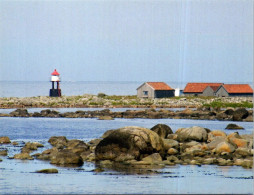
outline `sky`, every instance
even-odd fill
[[[56,68],[61,75],[62,81],[154,81],[177,82],[213,82],[244,83],[253,81],[253,0],[127,0],[123,1],[113,0],[94,0],[72,1],[46,0],[42,1],[36,0],[0,0],[0,81],[48,81],[51,73]]]

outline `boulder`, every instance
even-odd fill
[[[206,129],[201,127],[195,126],[188,128],[182,128],[177,130],[176,132],[178,141],[182,142],[187,141],[193,141],[191,140],[198,141],[207,141],[208,135]]]
[[[206,141],[210,142],[212,141],[217,137],[222,137],[226,138],[227,134],[226,136],[226,133],[220,130],[215,130],[208,133],[208,140]]]
[[[169,150],[168,148],[167,154],[170,155],[174,155],[178,153],[178,150],[174,148],[170,148]]]
[[[10,139],[8,138],[10,137],[3,136],[5,137],[0,137],[0,144],[7,144],[11,143]]]
[[[216,148],[219,144],[226,141],[226,137],[218,136],[219,137],[215,137],[211,142],[207,144],[209,150],[210,149],[211,150]]]
[[[114,129],[112,130],[108,130],[100,137],[105,138],[109,135],[114,131],[116,130]]]
[[[236,121],[241,121],[246,118],[247,118],[249,114],[247,110],[244,108],[238,108],[240,109],[236,109],[233,113],[233,120]]]
[[[14,159],[28,160],[33,160],[34,158],[29,155],[31,154],[27,153],[20,153],[15,155],[14,154]]]
[[[51,158],[51,162],[49,163],[63,166],[71,166],[75,165],[79,166],[83,164],[83,161],[80,155],[76,154],[71,151],[67,149],[64,149],[58,152],[54,155]]]
[[[101,116],[97,119],[100,120],[114,120],[114,118],[110,116]]]
[[[239,134],[238,132],[234,132],[232,133],[227,135],[227,138],[228,140],[234,137],[235,138],[237,138],[242,139],[242,138]]]
[[[133,126],[129,126],[118,129],[114,131],[102,140],[96,147],[95,152],[96,160],[107,160],[120,161],[117,159],[123,159],[123,156],[126,160],[130,160],[134,159],[138,160],[142,159],[145,155],[149,155],[156,152],[164,155],[164,148],[163,141],[159,135],[153,131],[145,128]]]
[[[50,160],[52,156],[55,156],[57,154],[58,150],[56,147],[52,147],[54,148],[48,149],[44,151],[39,155],[38,154],[37,159],[44,160]]]
[[[244,157],[251,156],[252,156],[251,151],[250,149],[244,148],[238,148],[235,150],[235,154],[241,155],[239,156],[246,158]]]
[[[64,136],[53,136],[47,141],[53,146],[59,148],[63,148],[67,146],[67,142],[68,142],[67,138]]]
[[[224,152],[231,153],[235,151],[235,147],[231,144],[225,141],[220,143],[219,143],[215,149],[215,152],[218,153],[222,153]]]
[[[36,171],[36,173],[42,173],[49,174],[53,174],[58,173],[58,170],[53,168],[51,169],[44,169]]]
[[[228,124],[226,128],[225,129],[233,130],[240,129],[244,129],[244,128],[236,124]]]
[[[168,135],[169,134],[173,134],[173,133],[172,129],[168,126],[164,124],[158,124],[156,125],[150,129],[155,132],[162,138],[166,138]]]
[[[75,140],[69,140],[67,144],[67,149],[71,150],[72,152],[80,155],[82,153],[88,150],[89,150],[89,146],[84,142],[83,141],[74,139]]]
[[[228,108],[223,112],[228,115],[233,115],[234,111],[234,109],[232,108]]]
[[[0,150],[0,156],[7,156],[8,154],[8,150],[6,149],[2,150]]]
[[[228,118],[228,115],[226,113],[222,112],[216,114],[216,119],[219,120],[224,120]]]
[[[33,142],[27,142],[23,148],[22,147],[22,151],[26,151],[29,152],[31,150],[37,150],[39,146],[40,147],[44,147],[43,144],[36,142],[31,143]]]
[[[27,109],[16,109],[16,110],[11,112],[10,115],[10,116],[15,117],[29,117],[29,113],[28,113]]]
[[[243,139],[232,137],[228,139],[231,144],[235,145],[239,148],[240,147],[247,148],[248,146],[248,141]]]
[[[253,115],[249,115],[247,118],[243,119],[244,122],[253,122]]]
[[[179,146],[179,142],[175,140],[171,139],[163,139],[164,143],[164,147],[166,151],[167,150],[171,148],[178,148]]]
[[[87,143],[91,146],[95,146],[99,144],[99,142],[103,139],[94,139],[90,141]]]
[[[142,161],[148,162],[150,164],[160,164],[158,163],[162,162],[162,158],[159,153],[155,153],[153,154],[152,154],[142,159]]]

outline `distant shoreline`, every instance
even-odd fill
[[[156,99],[145,99],[139,98],[135,95],[130,96],[126,95],[127,96],[113,95],[109,96],[101,93],[97,95],[90,95],[90,94],[75,96],[50,97],[46,96],[30,97],[4,97],[0,98],[0,109],[23,108],[197,108],[201,107],[226,108],[230,107],[235,108],[239,107],[248,108],[253,108],[253,98],[251,97],[198,97],[184,97],[184,96],[168,98]]]

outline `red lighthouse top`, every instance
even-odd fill
[[[55,68],[54,72],[51,73],[51,75],[58,76],[60,75]]]

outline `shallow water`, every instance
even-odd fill
[[[94,111],[108,109],[113,112],[123,112],[127,110],[146,110],[146,108],[27,108],[28,112],[30,113],[39,112],[43,110],[48,109],[57,111],[61,113],[68,112],[75,112],[80,110],[81,111]],[[9,113],[16,110],[15,108],[14,108],[10,109],[0,109],[0,113],[10,114]],[[163,109],[167,110],[176,111],[181,111],[187,109],[185,108],[163,108]],[[154,110],[160,110],[161,108],[157,108]],[[188,108],[194,110],[197,108]]]
[[[164,193],[200,193],[204,194],[233,193],[253,193],[253,171],[236,166],[228,167],[224,167],[213,165],[196,166],[192,165],[185,166],[179,165],[155,169],[150,167],[145,173],[138,170],[134,172],[130,172],[123,169],[105,169],[105,172],[97,173],[91,171],[97,167],[94,163],[86,163],[81,167],[72,168],[56,167],[48,162],[38,160],[26,161],[11,159],[4,157],[0,157],[4,160],[0,164],[0,194],[20,194],[29,193],[49,194],[56,193],[71,193],[75,194],[84,193],[145,193],[153,194]],[[100,137],[106,130],[119,128],[125,126],[140,126],[150,128],[159,123],[168,124],[174,132],[181,127],[202,126],[212,130],[219,129],[223,130],[229,122],[227,121],[216,121],[172,119],[117,119],[110,121],[103,121],[95,119],[83,118],[68,119],[66,118],[0,118],[0,125],[1,127],[0,136],[9,136],[12,141],[18,141],[20,146],[4,145],[0,146],[0,149],[4,148],[8,148],[9,156],[19,153],[24,142],[31,141],[36,141],[44,144],[45,148],[41,148],[35,152],[40,152],[51,146],[46,141],[52,136],[57,135],[65,136],[69,139],[80,139],[86,141]],[[253,124],[246,122],[236,122],[245,128],[245,130],[237,131],[241,134],[250,134],[253,130]],[[59,174],[39,174],[33,172],[45,168],[58,168]],[[226,134],[233,131],[225,130]]]

